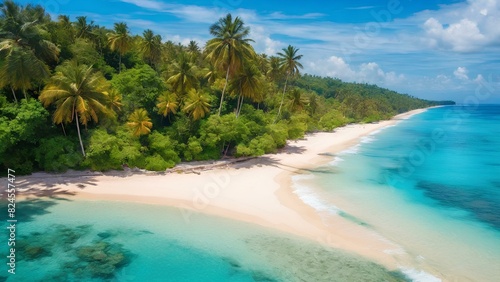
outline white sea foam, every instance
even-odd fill
[[[329,163],[330,166],[335,166],[340,165],[338,164],[342,162],[345,160],[337,156],[333,158],[335,159],[334,160],[330,162]]]
[[[292,178],[292,182],[293,192],[306,204],[310,206],[316,210],[320,212],[326,212],[333,215],[337,214],[342,211],[337,207],[321,199],[319,194],[312,189],[308,186],[301,183],[302,180],[306,180],[315,179],[314,175],[293,175]]]
[[[442,280],[424,271],[411,268],[408,268],[400,267],[401,272],[402,272],[410,279],[415,282],[441,282]]]
[[[363,143],[370,143],[376,140],[376,139],[372,137],[370,135],[362,137],[360,142]]]
[[[360,144],[356,144],[356,145],[349,148],[338,153],[338,155],[341,155],[354,154],[358,153],[360,148]]]

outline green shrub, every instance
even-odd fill
[[[203,149],[198,139],[194,137],[191,137],[188,142],[183,151],[184,159],[184,160],[188,161],[197,160],[201,160],[201,154],[200,154],[203,150]]]
[[[151,171],[163,171],[167,169],[175,166],[175,162],[171,161],[165,161],[163,157],[158,154],[154,154],[154,155],[146,157],[145,162],[145,169]]]
[[[149,148],[149,154],[155,156],[157,155],[163,158],[163,160],[173,167],[175,164],[181,162],[178,154],[175,150],[177,142],[173,141],[167,136],[155,131],[148,136]]]
[[[40,169],[47,171],[61,172],[65,171],[69,168],[78,168],[83,159],[83,156],[79,149],[77,140],[73,140],[63,136],[56,136],[54,137],[40,140],[40,145],[35,151],[35,159],[37,162]]]
[[[277,147],[280,148],[284,147],[288,138],[288,127],[285,121],[281,121],[276,124],[269,124],[266,126],[266,130],[268,134],[272,137]]]
[[[346,118],[339,111],[335,110],[331,110],[321,117],[319,121],[319,126],[320,126],[322,130],[330,131],[336,128],[344,125],[348,122]]]

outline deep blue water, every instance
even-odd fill
[[[416,116],[400,125],[395,127],[386,134],[381,134],[378,140],[366,146],[363,155],[368,157],[373,163],[393,163],[395,167],[384,165],[375,166],[379,171],[383,181],[398,189],[406,189],[408,193],[423,193],[421,201],[427,203],[444,207],[460,209],[469,213],[470,219],[480,221],[500,231],[500,105],[483,105],[478,107],[464,107],[460,106],[437,108]],[[397,134],[398,138],[392,138]]]
[[[494,281],[493,277],[500,277],[500,105],[482,105],[475,107],[451,106],[431,109],[363,138],[359,144],[334,156],[328,166],[331,173],[316,174],[309,184],[317,187],[324,206],[327,201],[334,212],[339,207],[347,219],[362,223],[399,245],[419,262],[426,263],[450,280]]]

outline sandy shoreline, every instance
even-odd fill
[[[41,196],[76,197],[95,200],[128,201],[152,204],[161,204],[177,207],[181,216],[189,223],[190,218],[200,212],[248,222],[309,238],[320,243],[354,252],[373,260],[391,269],[395,269],[402,265],[414,265],[413,259],[408,255],[402,254],[395,255],[391,250],[399,249],[397,245],[381,238],[378,234],[339,216],[332,216],[326,225],[316,210],[302,202],[292,191],[291,176],[299,172],[316,167],[331,160],[331,156],[321,155],[325,153],[337,153],[359,143],[359,138],[426,110],[420,109],[399,115],[390,120],[372,124],[355,124],[346,126],[329,133],[317,133],[309,135],[303,140],[289,142],[285,150],[279,154],[267,155],[223,168],[217,168],[197,174],[177,173],[170,173],[163,175],[153,175],[117,173],[116,175],[99,175],[90,173],[86,176],[56,175],[37,173],[31,176],[18,177],[18,196],[30,197]],[[435,275],[437,271],[423,267]]]

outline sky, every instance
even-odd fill
[[[339,78],[344,81],[374,84],[421,98],[435,100],[453,100],[461,104],[500,103],[500,0],[399,0],[317,1],[209,0],[174,1],[154,0],[88,0],[82,1],[60,0],[20,0],[20,4],[42,4],[53,17],[62,14],[69,15],[73,21],[76,16],[86,16],[97,24],[111,28],[115,22],[125,21],[133,33],[140,34],[146,29],[151,29],[165,39],[185,44],[194,39],[201,47],[211,37],[208,27],[228,12],[240,17],[251,30],[250,37],[255,41],[254,46],[257,52],[274,55],[290,44],[299,48],[302,55],[303,73]]]

